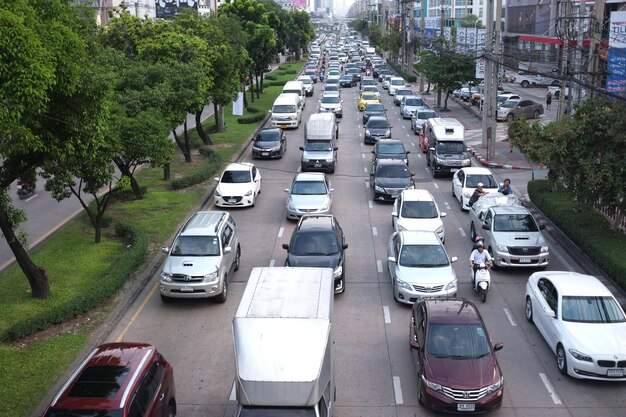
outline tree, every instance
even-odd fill
[[[480,21],[478,16],[471,14],[466,14],[461,22],[461,27],[470,28],[482,28],[484,27]]]

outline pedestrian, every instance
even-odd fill
[[[546,104],[547,110],[550,110],[552,99],[552,94],[549,90],[546,97]]]
[[[512,190],[510,184],[511,182],[509,178],[505,179],[503,184],[499,187],[498,192],[499,192],[505,195],[509,195],[512,194]]]

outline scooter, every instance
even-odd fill
[[[490,286],[490,273],[485,263],[480,263],[478,267],[475,272],[474,291],[478,293],[483,303],[486,301],[487,296]]]
[[[22,181],[21,180],[17,182],[17,194],[20,199],[23,199],[27,197],[35,192],[35,183],[31,183]]]

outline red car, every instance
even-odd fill
[[[152,345],[140,343],[110,343],[99,346],[83,360],[54,398],[44,414],[45,417],[134,417],[138,416],[151,417],[173,417],[176,413],[175,389],[173,375],[173,368]]]
[[[502,405],[503,393],[503,377],[494,353],[504,347],[500,342],[493,346],[478,310],[472,302],[464,299],[423,299],[414,304],[410,328],[410,345],[418,375],[418,397],[421,405],[443,412],[478,413],[499,409]]]

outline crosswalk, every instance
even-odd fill
[[[469,145],[477,144],[482,142],[482,129],[470,129],[465,131],[465,142]],[[495,142],[503,142],[508,140],[508,129],[506,125],[498,125],[496,128],[496,133]]]

